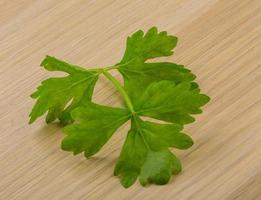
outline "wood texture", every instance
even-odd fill
[[[72,1],[54,0],[1,0],[0,5],[0,178],[0,199],[6,200],[21,199],[30,200],[77,199],[100,200],[150,200],[154,199],[171,200],[261,200],[261,0],[135,0],[131,1],[99,0],[78,0]],[[181,159],[184,169],[181,174],[172,178],[170,184],[163,186],[151,186],[144,188],[137,183],[127,190],[120,185],[118,178],[113,176],[113,168],[129,125],[122,127],[96,156],[87,161],[82,155],[74,156],[60,149],[60,143],[63,136],[58,124],[46,126],[42,117],[34,125],[28,126],[28,114],[34,102],[29,96],[41,80],[56,74],[47,72],[38,67],[45,55],[49,54],[82,66],[106,66],[116,63],[122,56],[125,46],[125,37],[139,29],[145,30],[153,25],[179,37],[179,43],[174,55],[166,60],[185,64],[196,74],[203,91],[211,96],[212,100],[204,109],[204,113],[197,117],[197,122],[186,127],[186,131],[194,138],[195,144],[191,149],[184,151],[175,151]],[[95,91],[95,101],[105,104],[114,105],[121,105],[121,98],[109,82],[102,77]],[[119,75],[114,72],[116,76],[120,79]]]

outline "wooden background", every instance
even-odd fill
[[[123,0],[22,0],[0,0],[0,180],[0,199],[7,200],[19,199],[32,200],[51,200],[55,199],[72,200],[78,199],[97,200],[155,200],[248,200],[261,199],[261,0]],[[175,151],[183,162],[184,171],[179,175],[172,178],[170,184],[163,186],[151,186],[144,188],[137,183],[129,189],[124,189],[120,184],[118,178],[113,176],[113,168],[125,136],[128,126],[122,127],[96,156],[87,161],[82,155],[75,156],[60,149],[60,143],[63,136],[59,124],[45,125],[43,117],[32,125],[28,125],[28,114],[34,102],[29,96],[43,79],[56,74],[45,71],[38,66],[46,53],[82,66],[107,66],[118,62],[122,55],[125,47],[125,37],[139,29],[147,30],[152,25],[179,37],[179,43],[174,56],[165,60],[186,64],[196,74],[203,91],[211,96],[212,100],[204,109],[204,113],[197,117],[197,122],[186,127],[186,131],[194,138],[195,144],[191,149],[184,151]],[[119,94],[105,78],[101,78],[96,89],[95,100],[103,104],[118,105],[121,101]],[[121,78],[115,71],[113,74]]]

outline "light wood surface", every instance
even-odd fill
[[[256,200],[261,199],[261,0],[134,0],[130,1],[100,0],[77,0],[71,1],[55,0],[0,0],[0,199],[7,200],[19,199],[30,200],[76,199],[99,200],[155,200]],[[163,60],[172,61],[186,65],[196,74],[203,91],[213,98],[204,109],[204,113],[197,117],[197,121],[186,127],[186,131],[194,138],[195,144],[191,149],[184,151],[175,151],[182,161],[184,170],[180,175],[173,177],[170,183],[164,186],[151,186],[144,188],[137,183],[127,190],[120,185],[118,178],[113,176],[113,169],[129,125],[122,127],[96,156],[87,161],[83,155],[74,156],[60,149],[60,143],[63,136],[59,124],[45,125],[43,117],[32,125],[28,125],[28,114],[34,102],[29,96],[43,79],[58,74],[46,72],[38,66],[46,53],[82,66],[107,66],[119,62],[124,50],[126,36],[139,29],[147,30],[150,26],[155,26],[179,37],[179,43],[174,56]],[[113,87],[105,78],[101,78],[95,90],[95,102],[111,105],[121,105],[121,98]],[[119,74],[113,72],[119,79]]]

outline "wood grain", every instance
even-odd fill
[[[0,199],[7,200],[20,199],[31,200],[48,199],[129,200],[150,200],[154,199],[171,200],[261,200],[261,0],[135,0],[131,1],[99,0],[77,0],[73,1],[55,0],[22,0],[1,0],[0,5],[0,176]],[[124,50],[126,36],[139,29],[145,30],[154,25],[179,37],[179,43],[174,56],[166,60],[185,64],[196,74],[203,91],[211,96],[212,100],[204,109],[204,114],[197,116],[197,122],[187,126],[186,131],[195,139],[195,144],[191,149],[184,151],[175,151],[182,161],[184,169],[181,175],[173,177],[169,185],[143,188],[138,183],[126,190],[120,185],[117,177],[112,174],[115,161],[119,154],[128,126],[122,127],[96,156],[87,161],[82,155],[74,156],[59,149],[62,136],[61,128],[57,124],[45,125],[43,118],[32,125],[28,125],[28,114],[34,102],[29,97],[40,81],[54,74],[45,71],[38,67],[44,56],[48,54],[82,66],[106,66],[116,63],[121,57]],[[121,98],[109,82],[102,78],[95,90],[95,102],[111,105],[121,105]],[[120,79],[119,74],[113,73]]]

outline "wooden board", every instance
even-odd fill
[[[100,200],[150,200],[154,199],[171,200],[253,200],[261,199],[261,0],[135,0],[131,1],[101,0],[78,0],[74,1],[52,0],[1,0],[0,5],[0,199],[6,200],[21,199],[30,200],[77,199]],[[60,149],[60,143],[63,136],[59,125],[55,124],[47,126],[42,118],[32,125],[28,126],[28,114],[34,102],[29,97],[41,80],[56,74],[45,71],[38,66],[46,54],[52,55],[78,65],[89,67],[109,66],[119,61],[124,51],[126,37],[138,29],[146,30],[152,26],[156,26],[161,30],[165,30],[179,38],[179,43],[174,56],[164,60],[185,64],[196,74],[203,91],[211,96],[212,100],[204,109],[204,113],[197,117],[197,122],[186,127],[186,131],[194,138],[195,144],[191,149],[184,151],[175,151],[182,161],[184,170],[181,174],[172,178],[170,184],[163,186],[151,186],[144,188],[137,183],[129,189],[124,189],[119,183],[118,178],[113,176],[113,169],[129,125],[122,127],[96,156],[87,161],[82,155],[74,156]],[[121,104],[121,96],[105,78],[101,78],[95,92],[95,102],[116,106]],[[120,79],[120,75],[113,71],[115,76]]]

